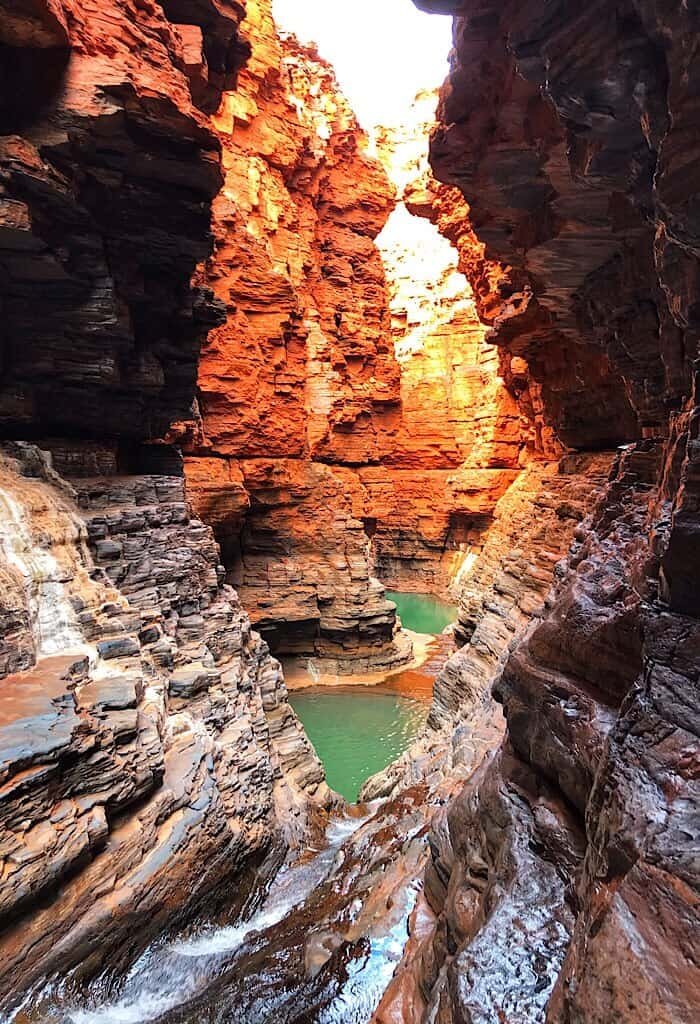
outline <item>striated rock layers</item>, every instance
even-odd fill
[[[224,886],[255,853],[262,857],[277,833],[280,843],[292,842],[307,830],[309,809],[329,801],[322,770],[287,701],[280,667],[251,626],[234,592],[222,583],[217,548],[210,530],[189,514],[180,478],[151,476],[81,479],[75,489],[59,480],[36,448],[20,447],[17,459],[0,455],[1,552],[3,651],[3,705],[0,720],[2,815],[0,910],[2,962],[0,989],[2,996],[74,966],[89,974],[120,955],[126,963],[146,939],[181,915],[215,907]]]
[[[625,441],[589,515],[575,530],[573,544],[542,607],[497,667],[495,693],[504,710],[508,731],[500,752],[479,771],[435,824],[425,890],[438,922],[411,942],[409,973],[421,994],[414,1011],[399,984],[388,994],[376,1020],[431,1019],[447,1021],[689,1022],[698,1018],[700,983],[694,937],[698,932],[698,548],[697,458],[698,160],[698,12],[690,5],[615,2],[494,5],[487,0],[431,3],[417,0],[421,8],[455,14],[453,70],[443,90],[430,158],[437,177],[462,191],[469,205],[470,224],[444,199],[435,221],[458,244],[463,236],[462,261],[510,387],[526,387],[534,424],[580,450]],[[468,656],[491,605],[474,620],[471,600],[459,610],[470,643],[456,658]]]
[[[367,508],[371,523],[374,561],[382,578],[396,588],[447,594],[465,563],[480,551],[497,504],[531,454],[518,404],[499,375],[498,350],[485,342],[486,328],[479,320],[471,288],[458,267],[457,249],[430,224],[439,187],[428,168],[427,149],[437,101],[435,92],[420,93],[400,126],[375,128],[373,142],[400,198],[377,241],[386,271],[394,349],[400,372],[400,414],[393,423],[383,423],[381,465],[358,471],[367,493]],[[443,186],[444,193],[457,191]]]
[[[395,586],[446,593],[465,557],[478,550],[496,504],[515,479],[527,453],[527,423],[499,374],[497,350],[488,344],[466,281],[456,268],[457,253],[426,220],[415,217],[394,196],[419,179],[425,191],[427,135],[436,97],[423,94],[401,129],[378,129],[368,141],[339,91],[330,68],[310,49],[277,34],[266,3],[250,3],[244,25],[254,53],[215,119],[224,155],[225,184],[214,204],[215,250],[199,273],[226,311],[226,320],[212,330],[201,354],[197,419],[178,428],[188,451],[185,471],[198,512],[216,528],[227,570],[255,624],[276,651],[320,656],[341,672],[388,666],[406,660],[409,652],[374,574]]]
[[[215,314],[209,295],[190,284],[193,270],[209,251],[210,202],[221,186],[219,143],[200,108],[217,104],[221,88],[232,84],[243,52],[237,31],[243,8],[237,3],[133,3],[129,0],[92,0],[79,4],[57,0],[3,0],[0,9],[0,260],[1,355],[0,422],[4,436],[112,438],[124,443],[162,435],[174,420],[190,414],[200,343]],[[195,66],[189,50],[197,37],[210,59]]]
[[[368,540],[358,513],[358,482],[343,466],[378,460],[375,421],[384,408],[398,405],[399,370],[392,353],[382,263],[373,241],[392,207],[393,191],[379,164],[365,153],[366,141],[327,64],[292,37],[280,40],[267,2],[250,2],[244,27],[252,43],[252,55],[233,92],[226,93],[214,123],[223,149],[224,186],[214,205],[215,250],[199,273],[226,313],[203,349],[198,381],[199,415],[193,425],[182,424],[189,453],[186,471],[197,509],[216,528],[227,569],[256,625],[277,650],[312,654],[332,660],[340,672],[399,663],[410,656],[410,645],[397,630],[394,610],[373,578]]]
[[[201,339],[224,314],[212,291],[193,281],[193,271],[212,249],[211,202],[223,183],[220,140],[208,120],[250,49],[238,32],[244,8],[237,3],[64,3],[60,0],[0,2],[0,424],[5,443],[0,460],[0,672],[3,697],[0,718],[0,1000],[17,997],[34,982],[79,966],[87,974],[130,960],[156,931],[221,904],[232,879],[274,847],[299,842],[330,797],[320,766],[286,699],[281,671],[225,580],[217,541],[187,503],[180,455],[162,440],[172,424],[192,420]]]
[[[0,992],[18,991],[42,977],[77,967],[89,974],[110,961],[117,943],[125,962],[156,931],[205,904],[214,907],[222,887],[254,854],[263,855],[277,835],[280,845],[304,834],[310,807],[328,802],[321,768],[287,700],[279,666],[255,632],[232,590],[222,584],[217,548],[209,528],[188,514],[181,478],[151,476],[80,479],[75,488],[58,480],[36,449],[23,449],[19,463],[2,455],[0,468],[2,608],[5,653],[0,737],[2,794]]]

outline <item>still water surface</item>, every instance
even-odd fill
[[[457,619],[457,607],[429,594],[406,593],[387,590],[385,594],[386,598],[396,604],[398,614],[405,628],[414,632],[425,634],[439,634],[451,623]]]
[[[430,643],[435,649],[423,666],[391,673],[377,686],[322,686],[293,691],[290,700],[326,770],[329,785],[351,802],[356,801],[362,784],[372,775],[384,769],[403,753],[420,732],[426,720],[435,676],[447,657],[452,641],[441,637]],[[456,618],[457,608],[429,595],[386,591],[387,598],[395,603],[404,627],[417,633],[437,635]]]
[[[290,693],[290,701],[326,770],[328,784],[351,802],[356,802],[361,785],[367,778],[386,767],[404,751],[422,728],[428,713],[428,703],[424,700],[382,691],[375,687],[354,686],[317,688]]]

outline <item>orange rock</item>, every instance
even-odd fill
[[[387,581],[417,589],[447,591],[467,553],[477,544],[496,503],[517,475],[526,442],[523,414],[501,376],[497,349],[489,345],[456,250],[429,221],[438,218],[437,187],[427,169],[428,136],[436,95],[421,94],[406,125],[363,135],[328,66],[312,48],[276,33],[268,0],[249,4],[244,28],[253,55],[213,120],[223,148],[224,186],[214,203],[215,250],[199,274],[225,309],[225,319],[211,331],[201,354],[198,383],[200,420],[190,437],[186,470],[197,510],[216,528],[229,574],[258,627],[277,649],[331,657],[347,669],[369,657],[376,664],[403,657],[394,637],[394,618],[372,576],[377,569]]]

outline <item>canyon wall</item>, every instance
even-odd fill
[[[625,442],[590,514],[575,530],[573,544],[539,613],[497,668],[495,694],[502,704],[508,728],[502,750],[472,778],[434,827],[426,890],[438,924],[414,942],[410,968],[419,980],[419,1012],[441,1021],[690,1021],[696,1018],[700,992],[693,937],[698,931],[697,810],[697,569],[697,224],[697,12],[686,5],[603,2],[589,5],[416,1],[422,9],[455,14],[452,71],[443,89],[430,160],[437,178],[464,193],[470,218],[454,217],[452,202],[442,201],[435,222],[461,248],[462,262],[511,387],[521,369],[538,438],[553,432],[567,445],[583,450]],[[404,986],[396,985],[378,1012],[377,1021],[409,1012]],[[463,605],[460,614],[467,635],[479,625]]]
[[[13,653],[5,663],[0,739],[2,754],[2,916],[0,990],[3,995],[78,966],[87,974],[120,957],[126,962],[148,937],[183,915],[215,907],[228,883],[254,855],[262,857],[276,837],[280,845],[298,841],[311,824],[310,811],[330,802],[321,767],[288,703],[280,667],[252,627],[235,593],[223,583],[217,548],[210,530],[188,512],[182,478],[162,476],[115,476],[61,481],[36,447],[20,444],[0,456],[0,484],[3,597],[4,649]]]
[[[141,4],[92,0],[82,5],[63,4],[62,0],[39,0],[35,3],[2,2],[0,28],[2,64],[1,240],[2,380],[0,419],[4,436],[111,438],[126,444],[163,435],[173,420],[189,415],[201,341],[215,313],[210,295],[190,284],[195,265],[209,253],[210,204],[221,184],[219,142],[198,105],[215,106],[222,86],[232,83],[242,53],[237,29],[242,11],[238,3],[206,4],[182,18],[193,23],[177,28],[177,3]],[[211,55],[211,62],[196,70],[191,65],[185,40],[195,35]],[[193,75],[200,88],[189,90]]]
[[[244,23],[254,54],[239,78],[237,91],[227,93],[214,121],[223,150],[224,185],[213,206],[215,249],[200,273],[226,313],[203,347],[198,383],[198,418],[186,430],[188,480],[196,506],[217,531],[227,569],[256,625],[277,651],[320,656],[341,672],[407,661],[411,646],[396,631],[395,612],[372,575],[368,541],[357,513],[357,482],[344,466],[377,459],[374,422],[384,407],[397,405],[399,373],[389,336],[383,267],[373,242],[393,205],[393,191],[379,164],[365,153],[366,140],[325,61],[291,37],[280,40],[267,2],[251,2]]]
[[[403,589],[457,591],[459,649],[439,676],[427,731],[397,764],[365,786],[366,797],[467,784],[434,820],[425,889],[434,922],[412,938],[376,1020],[684,1023],[697,1015],[697,820],[698,550],[697,393],[697,14],[693,6],[638,0],[589,4],[416,0],[419,7],[455,15],[453,69],[441,95],[428,172],[421,150],[433,117],[431,96],[420,97],[407,123],[364,134],[316,50],[277,34],[267,1],[0,0],[0,598],[1,753],[0,999],[77,965],[85,976],[129,963],[152,933],[224,906],[231,881],[276,849],[301,841],[332,801],[318,762],[288,704],[280,667],[267,648],[323,659],[340,672],[397,666],[411,654],[375,574]]]
[[[198,512],[214,526],[228,573],[256,627],[278,653],[312,656],[329,671],[346,672],[386,668],[407,661],[411,650],[374,575],[394,586],[447,593],[464,559],[478,551],[497,502],[513,482],[529,453],[523,416],[500,375],[496,348],[486,344],[469,286],[457,268],[457,251],[430,225],[428,214],[400,198],[404,191],[434,188],[426,160],[428,134],[437,97],[421,95],[401,127],[375,129],[368,139],[340,92],[331,69],[313,49],[277,34],[267,2],[250,3],[242,26],[254,53],[213,121],[222,147],[225,183],[213,206],[215,247],[197,277],[212,290],[226,318],[209,332],[200,361],[196,418],[178,425],[169,436],[185,445],[188,485]]]
[[[465,562],[478,556],[499,499],[505,494],[530,456],[517,403],[499,375],[498,350],[487,343],[468,281],[459,269],[457,248],[431,224],[438,185],[428,167],[428,143],[437,103],[436,91],[419,94],[399,125],[375,128],[372,138],[377,153],[397,190],[398,201],[377,241],[386,269],[394,350],[400,371],[400,415],[393,424],[383,424],[381,465],[360,470],[371,524],[374,560],[382,579],[396,589],[425,591],[448,596]]]
[[[212,202],[223,184],[221,144],[210,119],[251,49],[238,30],[245,11],[238,3],[184,5],[119,2],[75,5],[42,1],[0,4],[0,339],[2,450],[0,457],[0,670],[3,704],[0,722],[2,833],[0,844],[0,998],[17,997],[31,984],[78,967],[85,975],[127,962],[161,929],[232,902],[222,896],[249,865],[302,840],[332,800],[320,765],[289,705],[280,667],[251,625],[236,593],[226,584],[214,535],[189,506],[179,452],[165,441],[193,418],[201,342],[213,324],[224,322],[223,306],[193,272],[212,250]]]

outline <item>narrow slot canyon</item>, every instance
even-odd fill
[[[692,2],[596,0],[584,10],[567,0],[357,0],[350,10],[306,0],[0,0],[0,1024],[694,1024],[700,1015],[699,924],[700,501],[698,368],[700,328],[700,13]]]

